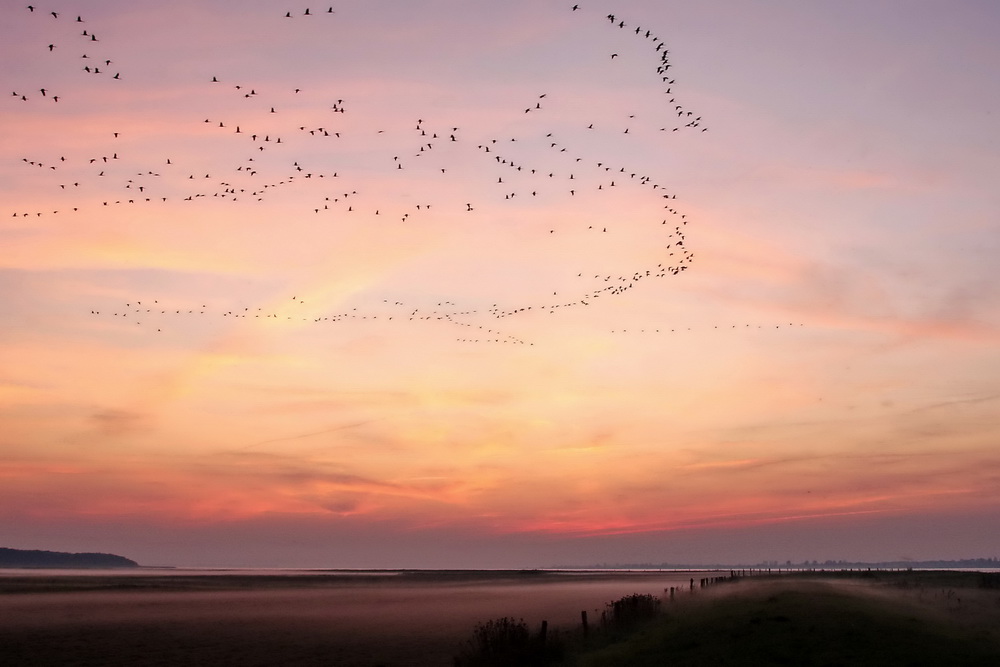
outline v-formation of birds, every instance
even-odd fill
[[[184,206],[203,206],[206,200],[244,206],[267,201],[282,192],[300,191],[301,207],[293,214],[345,222],[420,224],[457,213],[474,222],[479,211],[528,206],[534,201],[573,203],[577,198],[613,195],[624,191],[647,198],[659,212],[656,220],[588,222],[572,229],[563,224],[534,230],[541,245],[562,234],[614,236],[637,224],[658,234],[659,261],[617,270],[578,268],[567,290],[565,281],[547,297],[478,307],[446,300],[423,304],[387,298],[365,310],[326,313],[308,308],[302,300],[290,299],[293,310],[251,306],[224,308],[161,306],[156,296],[143,295],[123,304],[90,308],[93,316],[112,317],[157,333],[177,324],[179,316],[245,318],[334,324],[362,320],[402,323],[434,321],[455,327],[458,342],[532,344],[507,330],[506,323],[528,314],[556,315],[570,309],[587,308],[659,280],[681,276],[693,267],[696,254],[688,247],[688,216],[680,210],[675,192],[655,174],[638,171],[617,155],[593,156],[587,135],[616,136],[623,147],[639,133],[707,132],[701,115],[679,103],[669,48],[654,30],[617,15],[588,13],[578,4],[566,7],[579,20],[602,20],[609,30],[628,33],[644,43],[646,59],[625,58],[609,48],[608,60],[618,67],[643,67],[662,95],[662,111],[652,120],[628,114],[614,127],[606,119],[568,128],[545,118],[554,95],[541,90],[532,98],[510,104],[508,116],[538,121],[522,133],[469,136],[457,119],[414,118],[407,126],[360,130],[350,123],[351,101],[340,98],[325,99],[326,122],[307,125],[285,120],[286,109],[307,93],[293,84],[283,91],[216,74],[202,81],[205,95],[228,95],[254,106],[259,120],[191,116],[209,137],[243,147],[245,158],[222,173],[205,173],[182,158],[131,154],[120,131],[107,138],[106,147],[84,158],[60,155],[19,156],[24,167],[43,173],[54,192],[74,194],[74,200],[55,209],[10,211],[10,217],[39,219],[107,208],[155,206],[179,200]],[[450,180],[449,165],[431,155],[461,155],[491,167],[476,172],[496,179],[491,188],[483,182],[464,198],[401,204],[396,199],[380,204],[364,190],[365,178],[319,163],[312,148],[300,157],[293,152],[307,141],[324,142],[322,149],[336,155],[339,142],[347,139],[375,144],[386,154],[379,170]],[[108,84],[127,88],[133,71],[103,53],[107,46],[85,16],[71,16],[29,4],[25,20],[74,23],[79,33],[73,41],[54,40],[38,47],[40,59],[66,50],[78,55],[80,76],[100,77]],[[10,103],[73,105],[73,99],[41,82],[35,89],[11,90]],[[280,12],[277,19],[341,20],[333,6]],[[633,328],[608,326],[613,333],[654,333],[680,331],[686,328],[665,323],[661,327]],[[120,196],[94,198],[96,180],[115,183]],[[523,148],[543,149],[544,163],[533,163],[537,155]],[[722,328],[744,328],[752,325],[743,323]]]

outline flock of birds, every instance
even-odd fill
[[[179,156],[132,155],[118,130],[108,137],[107,147],[88,156],[18,156],[23,168],[39,170],[65,207],[9,211],[9,217],[35,220],[69,216],[96,209],[172,205],[192,207],[209,200],[235,205],[261,203],[290,194],[297,215],[348,221],[411,224],[457,213],[474,221],[481,212],[531,205],[531,201],[572,202],[627,191],[629,198],[641,193],[658,218],[638,224],[656,241],[660,261],[645,266],[580,270],[545,297],[535,296],[515,303],[469,304],[440,299],[433,304],[414,304],[392,299],[338,313],[318,313],[296,297],[283,306],[201,307],[165,306],[155,297],[91,309],[94,317],[109,317],[160,332],[180,317],[221,317],[336,324],[355,321],[432,322],[457,327],[457,342],[532,345],[530,341],[501,329],[501,324],[532,314],[555,315],[629,294],[644,284],[685,274],[696,260],[687,238],[689,220],[661,180],[612,156],[593,157],[589,143],[578,138],[593,133],[627,142],[645,130],[649,123],[628,113],[614,129],[606,119],[570,129],[548,122],[545,115],[552,98],[543,91],[521,107],[512,105],[509,113],[539,122],[526,134],[469,137],[460,124],[414,118],[408,128],[351,125],[352,104],[340,98],[323,101],[328,120],[320,124],[291,120],[287,109],[307,94],[300,86],[277,92],[245,81],[231,81],[220,73],[204,80],[204,94],[251,105],[253,113],[238,117],[191,117],[190,124],[199,124],[206,140],[222,142],[245,156],[221,174],[195,170],[201,163]],[[400,198],[379,202],[365,188],[365,180],[320,158],[311,142],[320,142],[321,152],[336,156],[341,141],[372,146],[381,159],[379,168],[384,176],[415,174],[421,179],[471,178],[468,168],[451,168],[451,158],[479,165],[475,175],[497,178],[493,184],[479,183],[465,199],[410,201]],[[633,36],[647,47],[649,81],[658,85],[664,103],[655,132],[708,131],[701,116],[678,102],[669,48],[654,31],[612,13],[603,17],[610,29]],[[130,68],[101,53],[106,46],[83,16],[70,17],[29,4],[27,21],[72,22],[80,30],[73,43],[55,39],[39,45],[40,57],[75,48],[83,76],[103,76],[109,85],[128,86]],[[599,222],[589,217],[575,227],[562,223],[534,229],[537,244],[562,236],[611,235],[636,229],[636,222],[611,219]],[[65,109],[73,99],[41,83],[33,90],[12,90],[13,104],[58,103]],[[284,19],[338,17],[333,7],[282,12]],[[614,328],[611,333],[663,333],[686,330],[682,326]],[[607,60],[623,67],[636,60],[611,50]],[[743,323],[723,328],[765,327]],[[583,16],[578,4],[567,8]]]

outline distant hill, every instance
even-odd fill
[[[131,568],[138,567],[138,563],[127,558],[113,554],[99,553],[69,553],[35,550],[23,550],[0,547],[0,568],[66,568],[70,569],[85,568]]]

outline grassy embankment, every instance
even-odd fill
[[[577,667],[641,667],[657,665],[726,666],[794,665],[803,666],[1000,666],[1000,575],[965,572],[855,572],[803,573],[724,581],[682,594],[662,604],[650,595],[633,595],[609,604],[598,625],[588,633],[581,631],[532,634],[524,623],[505,618],[478,626],[476,636],[463,656],[456,656],[456,665],[475,667],[517,665],[571,665]]]
[[[997,582],[971,573],[897,573],[846,577],[838,575],[785,576],[726,584],[668,605],[663,614],[619,642],[573,651],[567,663],[584,667],[669,665],[673,666],[812,665],[891,666],[1000,665],[1000,590],[991,587]]]

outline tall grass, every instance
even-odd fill
[[[592,636],[588,639],[585,634],[569,632],[568,643],[554,630],[547,633],[544,621],[541,632],[533,635],[524,621],[506,617],[491,620],[477,624],[462,653],[454,658],[456,667],[498,667],[555,665],[563,662],[567,652],[571,654],[578,653],[584,646],[619,641],[646,622],[656,617],[660,611],[660,600],[653,595],[633,594],[608,603],[601,615],[598,636]]]
[[[633,594],[608,603],[601,617],[601,624],[604,629],[611,630],[628,630],[633,628],[637,625],[656,617],[660,611],[660,601],[657,597],[647,594]]]
[[[555,633],[548,633],[543,624],[543,630],[537,634],[533,635],[524,621],[507,617],[503,617],[476,624],[473,634],[462,654],[455,657],[454,664],[458,667],[507,667],[516,665],[533,666],[551,665],[560,661],[563,653],[561,641]]]

